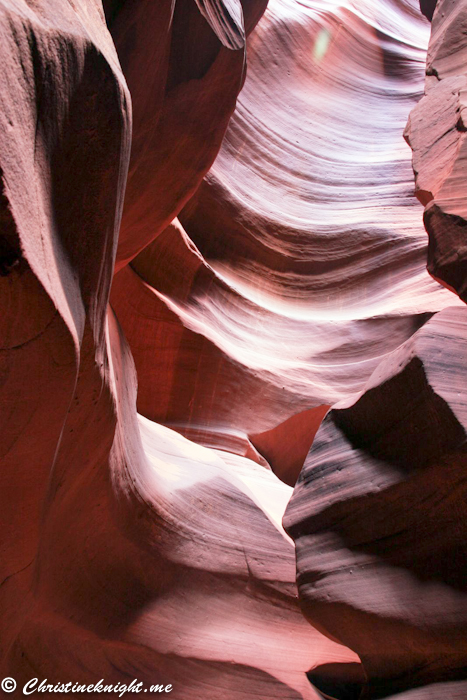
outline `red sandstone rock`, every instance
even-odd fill
[[[345,405],[338,405],[328,414],[318,432],[285,514],[284,525],[296,542],[298,582],[302,608],[311,623],[357,651],[368,677],[369,697],[385,697],[410,688],[442,681],[464,680],[467,655],[466,582],[467,551],[464,512],[466,493],[465,483],[467,408],[459,379],[465,369],[467,314],[462,308],[450,308],[435,315],[423,328],[381,363],[360,395]],[[432,698],[434,693],[417,692],[413,697]],[[457,690],[446,690],[444,697],[455,699]]]
[[[105,318],[129,156],[130,136],[130,103],[127,89],[99,3],[85,0],[75,8],[64,2],[0,2],[0,48],[3,71],[0,83],[0,134],[2,274],[0,281],[1,334],[0,343],[1,504],[0,515],[1,547],[0,599],[2,626],[0,648],[2,659],[21,628],[32,604],[33,583],[36,579],[41,532],[53,486],[60,482],[60,460],[69,461],[76,472],[82,467],[81,460],[62,452],[73,427],[78,429],[74,443],[85,439],[82,420],[90,421],[100,396],[109,396],[102,420],[113,434],[111,401],[106,381]],[[87,405],[78,409],[75,391],[78,378],[90,364]],[[97,463],[100,457],[98,444],[92,449]]]
[[[138,409],[143,415],[172,427],[207,446],[219,446],[259,460],[251,444],[267,459],[275,472],[288,483],[294,483],[325,407],[360,390],[383,356],[409,337],[430,314],[450,303],[450,296],[426,275],[426,238],[414,192],[409,150],[401,135],[411,105],[421,93],[428,23],[408,5],[375,10],[373,4],[325,9],[274,0],[248,39],[248,75],[217,159],[198,190],[179,215],[184,223],[174,222],[113,281],[112,303],[132,349],[139,379]],[[282,434],[292,424],[301,428],[284,443]]]
[[[165,229],[196,189],[215,158],[244,79],[245,63],[245,28],[250,32],[266,5],[266,0],[245,3],[245,22],[239,0],[199,2],[197,7],[193,0],[165,0],[155,3],[151,0],[143,0],[136,5],[127,2],[116,12],[109,8],[110,26],[132,97],[134,117],[132,152],[117,257],[117,270],[121,268]]]
[[[132,349],[139,379],[138,408],[144,416],[174,428],[205,445],[223,448],[261,461],[251,443],[269,460],[276,473],[288,483],[294,483],[307,450],[297,445],[287,450],[290,461],[284,462],[276,447],[271,450],[282,423],[305,410],[308,421],[299,428],[305,447],[311,443],[325,404],[331,404],[358,390],[384,354],[405,340],[426,318],[425,314],[389,315],[384,319],[385,334],[381,332],[383,320],[371,318],[337,322],[319,318],[294,318],[251,301],[227,284],[205,261],[178,224],[170,227],[128,267],[117,274],[113,283],[111,300]]]
[[[424,273],[425,240],[410,193],[409,151],[401,141],[402,124],[419,91],[427,29],[410,4],[355,2],[340,6],[274,0],[256,31],[264,0],[105,2],[105,10],[134,103],[133,144],[120,239],[116,248],[130,149],[129,93],[98,2],[0,0],[1,57],[0,166],[2,173],[0,259],[0,340],[1,480],[0,677],[13,676],[20,686],[33,676],[58,681],[171,683],[179,700],[317,699],[307,678],[322,689],[337,681],[352,693],[365,676],[355,653],[324,636],[301,617],[296,593],[293,548],[280,523],[291,490],[266,469],[266,459],[282,480],[293,483],[327,405],[348,401],[325,418],[286,518],[298,541],[300,585],[308,618],[361,654],[372,692],[382,694],[422,683],[428,686],[400,694],[400,699],[460,698],[465,660],[464,530],[462,522],[464,407],[458,396],[465,314],[457,309],[440,313],[413,335],[451,297]],[[451,148],[464,143],[450,124],[463,84],[450,51],[457,25],[436,13],[430,61],[442,74],[446,110],[440,108],[441,152],[419,146],[421,190],[438,199],[451,168],[461,182]],[[310,496],[307,478],[316,454],[344,454],[347,469],[320,461],[311,475],[316,488]],[[249,75],[215,165],[200,186],[218,151],[245,75],[245,36],[248,40]],[[436,242],[462,252],[456,231]],[[111,294],[118,321],[107,305],[116,254],[118,270]],[[318,570],[323,576],[315,590],[306,577]],[[345,567],[356,558],[355,585]],[[355,402],[372,372],[374,385]],[[330,429],[336,443],[325,444]]]
[[[327,640],[301,618],[296,595],[293,546],[279,524],[291,489],[276,481],[271,472],[244,458],[206,450],[136,414],[136,377],[129,348],[107,302],[114,263],[130,144],[130,106],[128,92],[99,5],[90,0],[76,7],[63,2],[5,3],[0,3],[1,55],[5,69],[0,87],[0,164],[2,169],[0,294],[2,298],[0,408],[2,412],[1,497],[0,675],[15,677],[19,688],[33,676],[52,682],[131,682],[174,684],[173,697],[182,699],[315,698],[304,673],[314,664],[356,660],[352,652]]]
[[[109,391],[104,392],[79,440],[67,431],[53,478],[35,570],[35,604],[30,606],[4,661],[4,672],[22,684],[32,677],[48,678],[52,682],[78,677],[81,683],[95,683],[101,676],[109,682],[129,682],[135,677],[147,687],[155,681],[175,686],[171,697],[194,700],[207,693],[215,700],[257,697],[315,699],[304,673],[312,664],[329,660],[344,661],[356,658],[349,650],[328,641],[304,622],[297,604],[294,579],[294,551],[279,525],[290,490],[275,481],[271,473],[239,457],[225,458],[143,418],[137,421],[135,410],[135,379],[130,353],[114,319],[110,314],[106,339],[111,352],[108,376],[117,414],[113,417]],[[94,371],[90,361],[77,388],[74,434],[83,416],[89,416],[89,398],[85,392]],[[100,443],[101,452],[88,448]]]

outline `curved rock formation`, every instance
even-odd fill
[[[421,95],[428,26],[413,4],[356,3],[333,7],[273,0],[248,42],[248,74],[216,162],[197,191],[172,224],[126,268],[115,277],[111,300],[133,351],[139,379],[138,409],[143,415],[174,428],[208,446],[219,446],[257,459],[255,447],[283,480],[293,485],[326,407],[360,390],[382,357],[413,334],[429,314],[452,302],[426,274],[426,241],[414,192],[409,150],[401,136],[411,106]],[[283,449],[283,431],[289,431],[293,419],[294,436]]]
[[[436,314],[423,328],[381,363],[360,395],[347,405],[338,405],[329,412],[318,432],[286,512],[285,526],[296,542],[298,581],[303,611],[314,624],[353,648],[362,660],[369,681],[370,697],[385,697],[400,690],[445,680],[466,679],[461,688],[467,689],[466,581],[467,560],[466,535],[464,523],[467,407],[458,379],[465,372],[467,311],[453,307]]]
[[[426,240],[413,192],[410,150],[401,137],[407,114],[421,94],[428,26],[412,0],[269,0],[220,0],[104,0],[105,15],[99,0],[0,0],[0,52],[4,68],[0,81],[0,222],[0,354],[1,468],[0,679],[9,676],[21,686],[34,676],[49,682],[170,684],[179,700],[317,700],[319,692],[357,697],[363,684],[372,698],[402,691],[401,698],[460,697],[465,664],[465,534],[462,519],[465,409],[457,379],[463,372],[465,309],[455,299],[425,272]],[[434,196],[427,223],[448,219],[456,230],[435,245],[455,246],[460,259],[461,201],[457,193],[463,146],[462,123],[452,130],[451,114],[461,99],[463,80],[446,47],[463,11],[444,1],[434,16],[430,57],[449,116],[441,119],[442,152],[425,145],[423,130],[428,94],[413,113],[410,135],[421,200]],[[305,457],[306,461],[285,518],[297,545],[301,604],[296,593],[294,545],[281,526],[282,516]]]
[[[31,677],[56,683],[139,682],[172,684],[174,698],[315,698],[305,674],[313,663],[356,660],[352,652],[325,639],[302,619],[296,598],[293,547],[279,523],[291,490],[251,461],[207,450],[135,414],[136,380],[130,350],[107,303],[115,256],[130,144],[130,104],[127,88],[98,3],[35,3],[34,7],[6,1],[0,4],[1,49],[3,61],[0,160],[2,171],[0,292],[2,296],[0,409],[2,413],[1,527],[2,536],[0,676],[14,678],[20,689]]]
[[[465,616],[467,556],[465,533],[466,401],[459,379],[465,371],[467,315],[463,309],[455,308],[436,313],[416,334],[383,360],[359,395],[334,407],[328,414],[318,432],[287,509],[284,521],[297,546],[297,577],[302,608],[311,623],[353,648],[362,660],[367,680],[354,680],[344,665],[340,677],[333,677],[318,667],[309,679],[332,697],[351,698],[361,697],[459,700],[467,694],[467,641]],[[435,10],[427,64],[426,95],[411,113],[405,136],[413,149],[417,196],[425,206],[425,224],[429,235],[428,268],[434,277],[464,298],[462,167],[463,163],[462,91],[463,87],[463,3],[440,2]]]
[[[1,647],[2,658],[22,626],[33,600],[34,571],[46,506],[61,478],[60,459],[70,463],[75,472],[82,467],[78,445],[87,439],[85,426],[97,410],[112,439],[113,418],[104,335],[106,311],[129,156],[131,123],[129,95],[101,9],[95,1],[87,0],[76,7],[57,1],[36,4],[0,2],[0,47],[2,63],[0,126],[1,212],[1,247],[0,306],[2,310],[0,404],[2,432],[1,449],[1,517],[2,547],[0,600],[2,624]],[[102,458],[98,440],[91,456],[95,464]],[[77,384],[87,397],[84,406],[79,404]]]
[[[244,3],[245,17],[239,0],[198,2],[198,8],[193,0],[165,0],[155,3],[150,0],[142,0],[136,4],[107,2],[107,14],[111,30],[132,97],[134,116],[132,151],[116,265],[120,269],[159,234],[170,223],[197,188],[215,158],[244,79],[245,61],[245,34],[251,31],[266,7],[267,0],[255,0]]]
[[[252,443],[258,435],[258,446],[269,456],[268,445],[274,443],[274,434],[263,435],[298,413],[307,411],[299,431],[310,445],[323,414],[323,407],[355,392],[374,368],[381,356],[399,344],[426,320],[426,313],[389,313],[383,318],[365,318],[339,322],[322,319],[293,318],[270,310],[250,301],[224,282],[204,260],[178,224],[169,227],[133,264],[116,275],[112,290],[112,303],[132,348],[139,379],[138,406],[141,413],[153,420],[160,421],[207,445],[220,446],[243,455],[254,455]],[[293,467],[296,445],[291,445],[291,464],[272,459],[272,465],[282,478],[294,484],[305,455]],[[438,303],[435,295],[425,306]]]

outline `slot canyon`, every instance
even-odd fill
[[[467,700],[467,206],[467,0],[0,0],[0,674],[0,698],[75,696],[130,697],[140,692],[184,700]]]

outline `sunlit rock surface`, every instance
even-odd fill
[[[2,170],[1,295],[1,457],[1,676],[15,678],[19,688],[32,677],[55,683],[140,682],[171,684],[177,698],[316,698],[305,674],[315,663],[357,661],[354,653],[322,636],[304,621],[297,602],[293,544],[281,528],[281,518],[291,491],[267,470],[245,458],[202,448],[136,414],[136,377],[130,352],[114,314],[107,309],[128,165],[131,128],[130,98],[100,6],[92,1],[75,6],[57,2],[0,4],[1,49],[3,61],[0,160]]]
[[[173,684],[172,696],[181,700],[319,700],[317,689],[353,699],[364,685],[374,698],[422,685],[397,697],[409,700],[462,697],[457,682],[465,665],[463,479],[464,412],[461,383],[465,326],[464,305],[426,273],[426,236],[414,188],[410,149],[402,137],[408,114],[422,96],[429,25],[414,0],[306,0],[205,0],[120,1],[0,0],[0,161],[2,190],[0,204],[0,352],[1,470],[0,677],[14,677],[20,687],[34,676],[49,682]],[[420,166],[419,177],[442,179],[452,159],[450,147]],[[441,31],[428,55],[461,84]],[[303,461],[307,460],[285,520],[298,545],[298,600],[294,545],[280,524]],[[328,490],[324,448],[339,453]],[[416,162],[430,148],[409,135]],[[345,572],[354,557],[359,574],[353,584]],[[318,600],[308,577],[320,571]],[[365,501],[361,519],[353,507],[356,498]],[[336,523],[331,516],[341,508],[349,517]],[[345,433],[345,416],[359,424]],[[394,424],[395,440],[382,438]],[[322,438],[332,427],[332,446]]]
[[[402,136],[410,109],[422,95],[429,25],[415,3],[340,3],[273,0],[248,41],[248,70],[246,80],[214,166],[176,220],[113,281],[112,302],[133,352],[139,379],[138,409],[146,416],[172,427],[206,445],[222,446],[239,454],[252,455],[255,447],[286,482],[293,485],[326,407],[360,390],[383,356],[409,337],[431,313],[454,301],[426,273],[426,237],[414,191],[411,153]],[[299,413],[294,436],[283,450],[283,425]]]

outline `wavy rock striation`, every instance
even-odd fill
[[[461,516],[464,491],[465,409],[459,385],[464,363],[465,310],[426,273],[426,239],[414,197],[409,147],[401,139],[406,116],[421,94],[428,26],[412,0],[272,0],[265,13],[266,0],[104,0],[105,16],[99,0],[0,0],[0,176],[0,352],[1,470],[0,677],[12,676],[20,686],[34,676],[51,682],[172,684],[174,698],[318,700],[317,688],[356,697],[364,683],[373,698],[401,690],[401,698],[459,697],[465,666],[465,530]],[[451,117],[461,100],[463,39],[454,39],[463,9],[443,1],[434,16],[427,95],[413,113],[409,134],[421,198],[434,198],[427,220],[452,222],[435,245],[453,247],[461,259],[461,202],[456,190],[462,161],[462,125],[452,128]],[[448,115],[433,139],[447,138],[440,153],[424,144],[425,104],[440,89]],[[305,458],[305,465],[287,511],[286,524],[297,543],[300,603],[296,592],[294,545],[281,526],[282,516]]]
[[[99,3],[89,0],[78,4],[58,2],[0,2],[0,48],[4,69],[1,80],[0,161],[2,175],[0,408],[1,412],[1,485],[0,676],[15,678],[19,689],[32,677],[51,683],[128,683],[135,678],[147,687],[153,683],[173,684],[173,696],[181,699],[316,698],[305,673],[314,663],[356,661],[355,654],[312,629],[301,616],[296,595],[293,546],[279,524],[291,490],[265,469],[244,458],[203,448],[136,414],[136,376],[130,350],[108,303],[130,151],[131,111],[127,87]],[[190,83],[198,106],[208,107],[213,98],[201,77]],[[233,105],[228,78],[230,56],[225,56],[215,70],[225,71],[226,102]],[[168,189],[166,210],[183,205],[183,193],[177,201]],[[136,11],[133,39],[147,29]],[[144,119],[137,103],[136,122]],[[219,124],[213,142],[222,138]],[[141,243],[136,235],[132,255]],[[206,153],[195,153],[206,164]]]
[[[207,446],[219,446],[261,461],[256,449],[284,481],[293,485],[326,407],[360,390],[384,355],[406,340],[432,313],[453,302],[426,274],[426,241],[414,192],[409,150],[401,138],[410,108],[421,95],[428,27],[414,3],[302,3],[273,0],[248,41],[248,74],[214,166],[178,217],[115,278],[111,301],[131,346],[139,378],[138,409],[144,416],[176,429]]]
[[[356,680],[345,665],[333,678],[325,669],[317,668],[309,675],[311,682],[337,699],[360,697],[429,700],[441,697],[458,700],[467,694],[467,640],[465,619],[467,554],[465,536],[466,401],[459,379],[465,371],[467,315],[462,308],[449,308],[436,314],[416,333],[380,363],[362,391],[349,400],[336,404],[321,424],[283,519],[287,530],[297,543],[297,579],[302,607],[308,619],[320,629],[354,649],[362,660],[366,680]],[[426,206],[424,221],[429,236],[428,268],[432,275],[464,300],[462,167],[464,142],[462,120],[464,3],[440,2],[435,9],[427,63],[426,94],[411,113],[405,136],[412,147],[417,197]],[[430,18],[434,8],[425,3],[424,10]]]
[[[329,412],[319,430],[285,514],[285,527],[296,543],[298,582],[303,609],[310,621],[353,648],[360,655],[369,681],[369,697],[384,697],[411,687],[466,678],[467,640],[465,619],[467,548],[464,522],[467,408],[458,378],[465,372],[467,311],[452,307],[435,315],[423,328],[382,362],[358,397],[345,405],[338,405]],[[467,688],[466,679],[460,688],[454,684],[444,697],[454,698]],[[414,692],[413,697],[435,697],[430,693]]]

